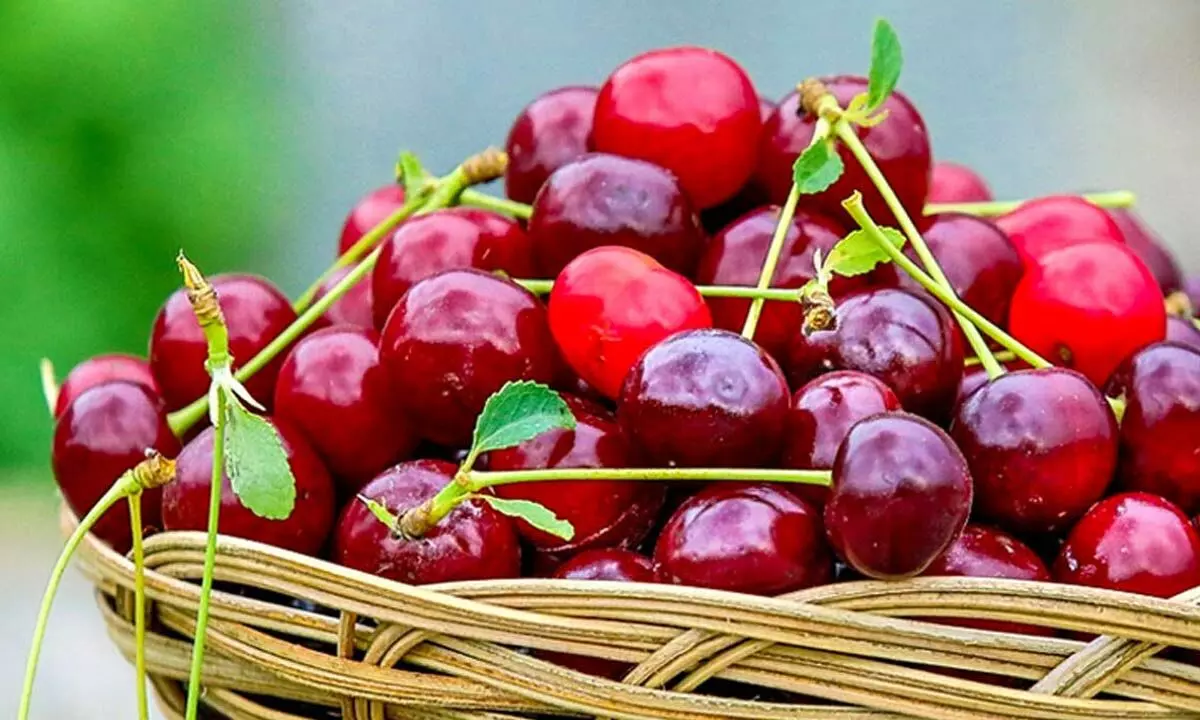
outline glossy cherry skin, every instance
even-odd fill
[[[702,467],[757,467],[774,465],[781,453],[789,401],[788,386],[776,362],[758,346],[734,333],[712,329],[681,332],[650,348],[632,368],[624,384],[618,406],[618,421],[625,432],[650,461],[667,466]]]
[[[1164,340],[1170,342],[1181,344],[1196,350],[1200,350],[1200,331],[1191,319],[1168,315]]]
[[[949,416],[963,370],[962,345],[953,320],[941,305],[927,296],[898,289],[886,288],[854,293],[838,303],[835,328],[805,336],[798,332],[793,338],[788,357],[788,379],[796,387],[825,372],[842,369],[859,371],[876,377],[893,390],[906,410],[940,421]]]
[[[365,234],[387,218],[404,204],[405,198],[403,189],[399,184],[393,183],[378,188],[364,196],[357,202],[345,219],[338,246],[338,254],[341,255],[351,247]]]
[[[162,400],[152,391],[140,384],[118,380],[95,386],[80,393],[59,416],[55,426],[51,460],[56,481],[69,506],[78,517],[83,517],[122,475],[143,460],[145,451],[152,448],[169,457],[177,454],[180,445],[167,424]],[[108,510],[93,527],[92,533],[123,554],[131,547],[132,539],[128,503],[121,501]],[[160,526],[159,500],[161,489],[146,490],[142,497],[143,523],[151,528]]]
[[[404,414],[420,437],[450,447],[466,447],[470,442],[475,421],[487,398],[509,381],[528,380],[549,384],[556,378],[560,362],[551,337],[545,308],[537,298],[511,281],[477,269],[447,271],[417,282],[395,307],[382,333],[379,356],[392,385],[394,409]]]
[[[368,275],[352,286],[328,308],[322,318],[321,326],[338,325],[374,330],[372,283]],[[313,301],[322,298],[353,269],[346,266],[334,272],[327,281],[320,286]]]
[[[556,278],[549,302],[549,321],[551,331],[564,359],[583,380],[609,398],[617,398],[630,368],[647,349],[676,332],[713,326],[710,311],[697,290],[686,278],[664,267],[649,256],[632,249],[618,246],[605,246],[588,251],[571,262]]]
[[[1167,598],[1200,585],[1200,538],[1186,516],[1173,504],[1158,496],[1142,492],[1116,494],[1094,505],[1072,529],[1053,566],[1054,579],[1058,582],[1104,588]]]
[[[505,147],[509,160],[504,178],[507,197],[519,202],[532,203],[537,193],[551,173],[564,164],[574,160],[587,152],[598,90],[594,87],[571,86],[556,89],[541,95],[523,109],[509,131]]]
[[[260,517],[244,506],[234,493],[228,475],[222,474],[222,493],[219,527],[219,533],[251,540],[309,555],[318,555],[324,547],[331,530],[336,509],[334,483],[319,457],[296,428],[276,418],[269,418],[280,438],[296,483],[296,501],[291,515],[283,520],[272,520]],[[165,530],[206,530],[212,473],[214,428],[208,427],[188,443],[178,455],[176,480],[163,488],[162,515]]]
[[[1194,312],[1200,305],[1200,275],[1187,275],[1184,279],[1182,290],[1187,296]]]
[[[479,500],[469,500],[462,503],[420,538],[408,538],[397,535],[380,521],[356,498],[346,504],[337,523],[331,558],[341,565],[400,582],[416,585],[444,582],[518,577],[520,567],[520,547],[516,531],[510,519]],[[360,494],[384,505],[398,516],[433,496],[452,479],[457,467],[449,462],[434,460],[417,460],[400,464],[384,472],[365,486]]]
[[[775,486],[738,483],[722,483],[710,487],[684,501],[664,526],[655,547],[654,558],[664,576],[679,584],[760,595],[776,595],[830,582],[832,575],[832,558],[822,532],[820,513],[815,507],[784,489]]]
[[[987,384],[967,397],[958,408],[950,432],[970,464],[975,483],[976,513],[1007,530],[1019,533],[1049,533],[1067,528],[1105,493],[1117,464],[1117,423],[1101,393],[1081,375],[1064,368],[1012,371]]]
[[[705,237],[692,204],[674,177],[661,167],[638,160],[593,152],[567,163],[551,174],[534,201],[528,227],[536,264],[542,277],[552,277],[583,252],[600,246],[617,245],[633,248],[651,256],[667,267],[685,275],[691,275],[704,246]]]
[[[914,106],[902,93],[893,92],[881,107],[888,115],[883,122],[872,128],[856,128],[856,132],[895,192],[906,211],[913,219],[922,215],[928,192],[932,164],[929,137],[923,120]],[[771,202],[781,204],[785,202],[792,184],[794,161],[811,141],[816,121],[800,110],[797,92],[792,92],[783,99],[765,126],[760,146],[756,178],[766,189]],[[866,209],[879,224],[895,225],[894,217],[856,159],[839,143],[839,151],[845,167],[844,173],[830,188],[819,194],[804,197],[803,202],[840,221],[851,222],[840,203],[856,191],[862,192]],[[820,78],[842,107],[846,107],[854,96],[867,91],[867,79],[855,75]]]
[[[983,178],[974,170],[961,164],[943,161],[933,162],[927,203],[936,203],[986,202],[994,199],[992,192]]]
[[[741,216],[768,203],[767,194],[752,174],[739,191],[732,197],[719,205],[703,210],[700,215],[702,225],[707,233],[714,235]],[[775,101],[759,96],[760,116],[764,126],[776,108]]]
[[[922,418],[904,413],[884,413],[862,420],[850,429],[835,458],[830,496],[823,511],[827,538],[839,557],[865,576],[881,579],[896,579],[920,574],[948,548],[965,526],[972,503],[972,477],[963,455],[944,431]]]
[[[1124,238],[1118,225],[1106,211],[1077,196],[1056,195],[1026,201],[1012,211],[995,219],[995,223],[1003,230],[1027,265],[1034,265],[1050,252],[1075,245],[1102,242],[1124,244]]]
[[[758,97],[746,72],[732,59],[717,51],[695,47],[677,47],[651,51],[637,56],[617,68],[603,85],[596,103],[592,140],[595,150],[653,162],[673,172],[697,208],[713,207],[732,197],[752,174],[762,125]]]
[[[375,331],[344,327],[331,327],[312,334],[300,341],[289,354],[281,370],[275,393],[275,414],[300,429],[339,483],[344,494],[351,494],[388,466],[411,455],[417,445],[417,438],[407,422],[390,408],[390,388],[386,373],[380,363]]]
[[[413,284],[444,270],[472,268],[488,271],[503,271],[513,278],[535,277],[530,238],[514,220],[492,212],[470,207],[458,207],[439,210],[413,218],[400,226],[384,244],[370,279],[373,296],[373,315],[376,328],[382,329],[392,309]]]
[[[559,518],[571,522],[575,535],[569,542],[535,528],[522,520],[516,521],[518,533],[540,551],[556,555],[571,554],[585,549],[603,547],[635,548],[648,534],[666,495],[663,486],[657,483],[595,480],[591,481],[556,481],[512,484],[494,487],[495,494],[505,498],[531,500],[549,508]],[[511,448],[490,453],[486,457],[486,469],[499,471],[523,469],[629,467],[637,465],[629,443],[610,414],[592,403],[573,396],[562,395],[576,420],[575,430],[554,429]]]
[[[204,365],[207,358],[207,344],[184,291],[180,288],[170,296],[154,321],[149,346],[149,364],[169,410],[174,411],[205,395],[211,382]],[[210,280],[216,291],[228,330],[235,370],[251,359],[294,321],[297,316],[286,296],[266,279],[251,274],[214,275]],[[285,353],[281,354],[244,383],[255,400],[268,406],[272,400],[276,378]]]
[[[61,383],[53,415],[58,418],[77,397],[87,390],[105,383],[115,381],[125,381],[141,385],[158,396],[159,390],[148,363],[144,358],[125,354],[115,353],[94,356],[81,362],[72,369]]]
[[[1163,339],[1166,331],[1166,314],[1161,294],[1154,279],[1141,261],[1125,246],[1113,243],[1092,243],[1065,248],[1044,256],[1035,268],[1029,269],[1017,288],[1011,302],[1009,328],[1013,336],[1050,361],[1076,369],[1101,387],[1121,361],[1143,347]]]
[[[1156,280],[1162,293],[1165,295],[1180,289],[1183,284],[1182,273],[1176,261],[1160,237],[1139,218],[1133,211],[1126,209],[1108,209],[1108,214],[1120,229],[1126,245],[1142,260]]]

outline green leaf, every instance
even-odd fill
[[[476,456],[482,453],[514,446],[547,431],[558,428],[573,430],[575,426],[575,419],[569,408],[559,395],[547,386],[529,381],[508,382],[498,391],[489,397],[476,423],[471,455]]]
[[[511,517],[522,519],[534,527],[569,542],[574,536],[574,528],[570,522],[559,518],[551,511],[541,504],[526,500],[505,499],[490,495],[478,494],[471,494],[470,498],[485,502],[498,511]]]
[[[812,194],[821,192],[831,186],[841,175],[844,169],[843,163],[831,140],[823,140],[809,146],[796,160],[793,170],[794,182],[802,194]]]
[[[426,172],[420,161],[415,154],[409,151],[403,151],[399,156],[396,169],[397,180],[407,192],[412,192],[414,188],[419,188],[424,181]]]
[[[902,52],[898,37],[893,27],[886,20],[879,18],[875,25],[872,43],[872,54],[868,82],[868,95],[866,113],[870,113],[882,105],[895,88],[900,75],[903,62]]]
[[[380,502],[360,494],[356,498],[364,504],[369,511],[382,523],[390,529],[395,529],[399,521],[399,517],[388,509],[385,505]]]
[[[231,395],[227,403],[224,421],[224,466],[234,492],[242,504],[258,516],[274,520],[282,520],[289,517],[294,507],[296,495],[295,482],[282,442],[275,428],[265,419],[248,411]]]
[[[890,257],[866,231],[861,229],[852,232],[837,243],[831,250],[824,263],[824,272],[848,277],[864,274],[875,268],[878,264],[890,261]],[[880,229],[891,244],[898,249],[902,249],[905,243],[905,237],[894,228],[884,227]]]

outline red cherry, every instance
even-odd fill
[[[955,409],[959,406],[972,394],[977,390],[985,385],[989,380],[987,372],[981,365],[976,365],[965,369],[959,388],[955,405]]]
[[[1200,585],[1200,539],[1187,518],[1177,507],[1161,497],[1141,492],[1116,494],[1094,505],[1071,531],[1053,567],[1054,578],[1058,582],[1104,588],[1167,598]]]
[[[552,172],[564,164],[580,157],[587,152],[598,90],[593,87],[574,86],[560,88],[541,95],[523,109],[507,134],[506,149],[509,160],[505,175],[506,196],[518,202],[532,203],[538,191]]]
[[[115,353],[94,356],[81,362],[71,370],[61,384],[54,412],[55,418],[59,417],[76,398],[88,389],[111,381],[125,381],[141,385],[156,395],[160,393],[147,361],[140,357],[125,354]]]
[[[1183,281],[1182,273],[1176,261],[1162,240],[1133,211],[1126,209],[1108,209],[1108,214],[1120,229],[1125,243],[1143,262],[1155,278],[1163,295],[1182,289]]]
[[[739,191],[732,197],[719,205],[701,211],[701,223],[707,233],[715,234],[741,216],[768,203],[766,192],[757,181],[753,173]],[[760,116],[764,126],[776,108],[774,101],[760,96],[759,101]]]
[[[343,510],[337,524],[331,556],[334,561],[344,566],[404,583],[418,585],[443,582],[518,577],[520,568],[520,548],[514,527],[510,519],[479,500],[469,500],[462,503],[420,538],[400,537],[382,523],[358,499],[352,499]],[[417,460],[400,464],[384,472],[365,486],[360,494],[384,505],[398,516],[433,496],[452,479],[457,467],[451,463],[435,460]]]
[[[960,164],[942,161],[933,162],[927,203],[936,203],[986,202],[994,199],[990,189],[982,177],[975,170]]]
[[[228,476],[223,474],[219,533],[247,539],[309,555],[320,553],[330,532],[335,510],[334,484],[325,467],[297,429],[275,418],[268,418],[278,433],[296,482],[296,501],[291,515],[283,520],[272,520],[260,517],[244,506],[234,493]],[[178,455],[176,479],[164,487],[162,499],[162,516],[165,529],[174,531],[185,530],[204,531],[207,526],[212,472],[213,428],[208,427],[188,443]]]
[[[1016,289],[1011,303],[1009,327],[1014,336],[1045,358],[1078,370],[1098,385],[1102,385],[1121,361],[1141,348],[1165,338],[1166,314],[1158,286],[1146,268],[1128,248],[1116,243],[1090,243],[1065,248],[1044,256],[1035,267],[1028,270]]]
[[[1124,238],[1119,227],[1106,211],[1077,196],[1049,196],[1025,202],[1012,211],[995,219],[995,223],[1009,238],[1027,266],[1035,265],[1050,252],[1075,245],[1099,242],[1124,243]]]
[[[565,360],[582,379],[608,397],[617,398],[630,367],[645,350],[667,337],[682,330],[712,327],[709,309],[695,287],[685,278],[665,268],[648,255],[625,247],[607,246],[588,251],[571,262],[556,278],[549,302],[550,329]]]
[[[730,58],[718,51],[694,47],[675,47],[648,52],[633,58],[615,70],[602,87],[596,103],[592,142],[596,150],[654,162],[673,172],[698,208],[712,207],[733,196],[752,173],[762,126],[758,97],[746,72]]]
[[[1164,340],[1170,342],[1184,345],[1196,350],[1200,350],[1200,330],[1191,319],[1168,315]]]
[[[156,316],[149,344],[149,364],[169,410],[174,411],[205,395],[211,382],[204,365],[207,358],[207,344],[184,291],[180,289],[172,294]],[[251,359],[294,321],[297,317],[285,295],[267,280],[254,275],[233,274],[215,276],[209,279],[216,291],[228,330],[230,347],[236,369]],[[283,352],[244,384],[255,399],[268,406],[272,400],[275,382],[283,357]]]
[[[53,471],[60,490],[74,513],[80,517],[87,513],[122,475],[143,460],[145,451],[152,448],[168,456],[176,455],[180,446],[166,422],[164,404],[155,393],[142,385],[124,381],[112,381],[84,390],[69,404],[58,418],[54,430],[52,458]],[[106,512],[94,526],[91,532],[123,554],[130,548],[132,541],[128,503],[119,502]],[[147,527],[160,526],[159,501],[161,489],[146,490],[142,499],[143,521]]]
[[[359,280],[331,305],[324,314],[320,326],[339,325],[374,330],[372,283],[369,276]],[[320,286],[314,298],[314,302],[324,296],[351,271],[353,267],[345,267],[337,270]],[[319,327],[315,322],[313,327]]]
[[[403,188],[399,184],[392,183],[381,187],[362,197],[355,205],[346,218],[339,241],[338,252],[339,256],[344,253],[358,241],[361,237],[403,206],[405,199]]]

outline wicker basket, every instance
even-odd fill
[[[896,583],[856,582],[819,587],[775,599],[675,586],[527,579],[409,587],[254,542],[220,538],[206,663],[204,703],[216,716],[256,720],[416,718],[438,720],[570,717],[635,718],[784,718],[848,720],[894,718],[1200,718],[1200,667],[1152,657],[1164,644],[1200,650],[1200,589],[1170,600],[1062,585],[963,578],[926,578]],[[146,540],[146,584],[150,610],[147,656],[152,681],[166,717],[181,718],[205,543],[202,533],[162,533]],[[132,658],[132,563],[91,538],[80,550],[79,562],[92,582],[112,639]],[[953,617],[1026,622],[1107,636],[1090,642],[988,632],[911,620],[906,617]],[[567,670],[529,653],[527,649],[563,652],[637,664],[623,684]],[[63,521],[70,528],[75,519],[64,510]]]

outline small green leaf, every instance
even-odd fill
[[[574,529],[571,523],[558,517],[546,507],[538,503],[526,500],[504,499],[490,495],[478,494],[471,494],[470,498],[485,502],[498,511],[511,517],[522,519],[537,529],[555,536],[569,542],[574,536]]]
[[[407,192],[411,192],[420,187],[424,180],[426,172],[420,161],[414,153],[407,151],[402,151],[399,157],[396,169],[397,181]]]
[[[890,261],[890,257],[871,237],[867,231],[861,229],[852,232],[837,243],[831,250],[825,261],[823,268],[825,272],[848,277],[864,274],[875,268],[878,264]],[[880,228],[887,239],[898,249],[902,249],[905,243],[905,236],[893,228]]]
[[[360,494],[356,497],[378,520],[390,529],[396,528],[399,521],[399,517],[388,509],[385,505],[380,502]]]
[[[573,430],[575,426],[575,419],[569,408],[559,395],[547,386],[529,381],[508,382],[498,391],[488,398],[476,424],[471,452],[472,456],[514,446],[547,431],[558,428]]]
[[[793,170],[795,183],[802,194],[812,194],[821,192],[831,186],[841,175],[844,169],[843,163],[831,140],[823,140],[809,146],[796,160]]]
[[[879,18],[875,25],[872,43],[872,54],[868,82],[868,96],[865,114],[872,112],[883,104],[894,89],[900,75],[903,62],[902,52],[898,37],[893,27],[886,20]]]
[[[247,410],[231,395],[227,403],[223,429],[225,442],[225,471],[240,502],[258,516],[274,520],[281,520],[289,517],[294,507],[296,495],[295,482],[282,442],[276,430],[267,420]]]

